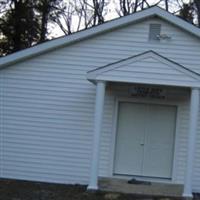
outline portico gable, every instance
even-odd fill
[[[91,81],[105,81],[116,82],[135,83],[150,84],[171,86],[194,87],[200,87],[200,76],[196,73],[173,61],[153,51],[148,51],[143,53],[136,55],[124,59],[107,65],[88,72],[87,79]]]

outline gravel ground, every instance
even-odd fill
[[[34,182],[22,181],[10,180],[0,179],[0,200],[133,200],[137,199],[142,200],[176,200],[171,198],[153,197],[138,196],[113,193],[107,193],[98,191],[96,192],[89,192],[86,190],[86,186],[75,185],[71,185],[51,184]],[[197,194],[195,199],[196,199],[200,200],[200,199]]]

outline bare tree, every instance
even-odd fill
[[[84,0],[84,3],[89,7],[93,14],[92,15],[92,26],[93,26],[104,23],[105,19],[104,16],[106,15],[106,11],[107,5],[108,5],[110,1],[108,0],[94,0],[90,1]]]
[[[181,9],[183,4],[183,0],[158,0],[153,2],[153,4],[151,0],[115,0],[116,7],[116,11],[119,16],[123,16],[128,15],[132,13],[137,12],[137,11],[145,9],[152,6],[159,6],[166,10],[170,12],[177,12]],[[199,0],[195,0],[197,1]]]
[[[164,0],[165,6],[166,11],[169,11],[169,1],[168,0]]]
[[[65,35],[68,35],[72,33],[72,25],[73,15],[75,11],[74,6],[70,0],[68,3],[69,4],[64,3],[60,4],[59,7],[59,12],[53,13],[51,17],[53,23],[54,23],[62,30]]]
[[[93,12],[94,14],[93,7],[86,1],[88,0],[70,0],[66,2],[62,2],[64,3],[60,5],[60,14],[59,12],[55,13],[54,17],[52,18],[54,23],[60,28],[65,35],[68,35],[74,32],[76,32],[82,29],[85,29],[91,26],[92,26],[93,18]]]
[[[93,16],[94,11],[92,6],[89,4],[88,0],[77,0],[76,7],[75,5],[76,14],[78,17],[78,23],[77,30],[81,29],[79,28],[82,27],[84,29],[86,29],[91,26],[92,26]]]
[[[109,0],[69,0],[66,2],[64,2],[65,6],[61,5],[60,12],[56,12],[56,14],[52,18],[54,23],[59,26],[63,33],[67,35],[78,31],[82,29],[86,29],[92,26],[93,26],[104,23],[105,20],[104,17],[106,14],[107,5],[109,4]],[[64,10],[61,8],[65,8]]]
[[[125,16],[135,12],[137,12],[137,11],[140,6],[139,3],[140,5],[140,0],[120,0],[118,1],[119,0],[115,1],[116,7],[116,11],[119,16]]]
[[[119,16],[124,16],[128,15],[132,13],[134,13],[140,10],[142,10],[151,6],[150,1],[146,0],[117,0],[115,1],[116,7],[116,11]]]

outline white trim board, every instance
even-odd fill
[[[181,19],[159,7],[155,6],[145,10],[126,16],[107,22],[101,25],[96,26],[73,34],[68,36],[64,36],[60,38],[45,42],[41,44],[39,44],[27,49],[19,51],[10,55],[0,58],[0,68],[2,68],[14,63],[20,62],[21,61],[52,50],[55,49],[66,46],[71,44],[94,36],[121,27],[126,26],[126,25],[140,21],[150,17],[156,16],[167,21],[184,30],[200,38],[200,29],[189,23]]]

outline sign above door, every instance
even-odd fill
[[[162,88],[158,87],[150,86],[146,87],[148,86],[134,86],[129,88],[129,92],[130,96],[135,97],[151,98],[160,99],[165,99],[166,95],[166,90]]]

